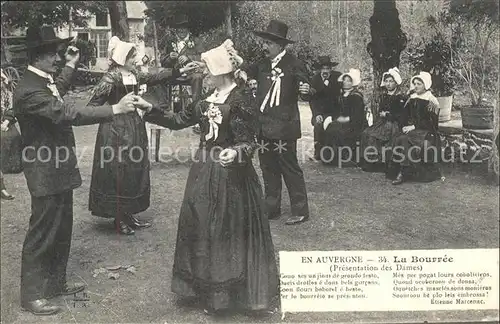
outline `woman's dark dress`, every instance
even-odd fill
[[[327,127],[325,136],[326,140],[326,148],[323,148],[323,161],[329,163],[336,164],[339,160],[338,154],[342,153],[342,161],[357,161],[356,150],[357,143],[360,139],[362,131],[368,126],[365,113],[364,99],[362,93],[355,89],[346,96],[342,95],[340,98],[340,110],[338,115],[332,116],[333,122]],[[349,117],[349,122],[341,123],[335,120],[340,116]],[[347,149],[340,149],[343,147],[350,147],[352,154],[349,160],[349,154]],[[329,154],[332,152],[329,148],[333,149],[333,157]]]
[[[15,125],[18,122],[13,113],[12,91],[2,82],[1,97],[0,123],[2,123],[6,120],[9,120],[8,131],[0,131],[1,142],[0,155],[1,171],[5,174],[16,174],[23,171],[22,160],[22,152],[24,147],[22,138]]]
[[[173,271],[172,291],[183,297],[200,297],[206,302],[208,307],[218,310],[235,306],[251,310],[260,310],[269,308],[271,300],[278,292],[278,282],[277,267],[268,219],[263,211],[263,196],[259,180],[251,160],[255,147],[255,129],[256,113],[250,103],[250,95],[237,86],[229,95],[224,104],[217,104],[223,116],[217,140],[204,140],[209,128],[208,118],[203,115],[210,105],[206,100],[190,105],[187,110],[167,117],[154,113],[146,117],[147,121],[174,129],[180,129],[199,123],[201,128],[200,146],[188,176],[184,198],[180,213]],[[217,161],[220,150],[231,147],[238,151],[237,161],[229,167],[224,167]]]
[[[438,103],[418,98],[410,98],[407,102],[403,111],[400,123],[402,128],[413,124],[416,128],[406,134],[402,133],[395,137],[393,145],[393,153],[390,158],[391,168],[397,168],[402,167],[405,171],[405,176],[424,181],[432,181],[438,179],[440,175],[439,164],[441,157],[441,152],[440,140],[438,132],[439,110]]]
[[[401,133],[401,127],[399,124],[404,107],[408,97],[399,92],[391,95],[386,92],[382,96],[379,108],[380,112],[385,111],[389,113],[384,117],[381,117],[371,126],[363,131],[361,137],[361,153],[366,161],[362,164],[365,171],[376,171],[378,165],[385,165],[388,160],[389,153],[388,149],[394,140],[395,137]]]
[[[89,209],[93,215],[101,217],[112,218],[123,215],[135,214],[146,210],[150,204],[150,164],[148,150],[148,139],[144,121],[136,111],[128,114],[115,115],[112,122],[101,123],[98,130],[95,147],[90,190],[89,195]],[[94,95],[89,104],[99,106],[107,102],[112,105],[118,103],[121,98],[132,91],[137,92],[139,84],[153,85],[178,76],[170,68],[154,75],[138,73],[136,86],[123,84],[121,72],[115,70],[107,72],[95,89]]]

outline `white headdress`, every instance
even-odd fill
[[[358,86],[361,82],[361,74],[360,70],[350,68],[348,73],[343,73],[338,79],[339,82],[342,82],[344,77],[347,76],[348,76],[352,79],[353,87]]]
[[[131,50],[131,49],[135,47],[135,44],[121,41],[117,36],[113,36],[110,40],[108,46],[108,58],[110,66],[113,62],[121,66],[124,66],[126,61],[127,56]]]
[[[387,76],[391,76],[398,85],[401,85],[402,81],[402,80],[399,69],[396,67],[392,68],[391,67],[388,71],[383,73],[382,77],[381,86],[385,85],[384,84],[384,81],[386,77]]]
[[[236,71],[241,64],[245,61],[239,56],[237,52],[234,48],[233,42],[228,38],[224,43],[219,46],[201,54],[201,60],[205,62],[211,74],[215,76],[225,74]]]
[[[413,83],[414,79],[419,79],[423,82],[425,89],[425,90],[429,90],[431,88],[432,84],[432,78],[430,73],[426,72],[420,72],[420,73],[412,77],[410,83],[410,91],[414,90],[415,87]]]

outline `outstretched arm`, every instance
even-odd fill
[[[235,160],[239,163],[247,163],[251,160],[257,146],[256,139],[257,130],[258,126],[256,106],[251,104],[251,97],[247,93],[243,94],[232,103],[230,124],[235,143],[231,148],[237,152],[237,156]]]
[[[157,73],[146,73],[140,72],[138,75],[138,80],[140,84],[146,84],[149,86],[151,86],[166,82],[171,82],[182,75],[178,69],[171,68],[163,68]]]
[[[177,113],[174,113],[170,111],[166,112],[164,105],[154,106],[156,105],[151,105],[148,112],[144,115],[144,120],[151,123],[174,130],[178,130],[189,127],[194,125],[198,122],[195,113],[197,102],[192,102],[194,103],[189,104],[185,109]]]
[[[57,98],[49,94],[44,90],[38,90],[27,94],[23,99],[22,97],[20,104],[24,103],[26,108],[22,113],[41,116],[51,120],[55,124],[63,124],[65,123],[77,126],[95,124],[97,123],[111,121],[113,117],[113,109],[111,105],[105,104],[98,106],[94,105],[80,106],[77,107],[73,105],[60,102]]]

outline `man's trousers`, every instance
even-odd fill
[[[302,216],[309,217],[309,212],[306,188],[304,178],[303,172],[298,163],[297,154],[297,140],[273,140],[260,138],[258,142],[262,145],[259,150],[259,158],[264,182],[266,209],[269,218],[275,218],[280,216],[281,212],[282,182],[282,176],[289,192],[292,216]]]
[[[71,243],[73,219],[73,191],[69,190],[59,194],[39,197],[32,197],[32,212],[28,231],[23,245],[21,273],[21,302],[28,302],[43,298],[61,290],[66,282],[66,269]]]

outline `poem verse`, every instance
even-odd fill
[[[407,311],[430,310],[487,309],[498,309],[499,294],[498,283],[498,249],[472,249],[470,250],[417,250],[395,251],[353,251],[331,252],[280,252],[280,284],[282,311]]]

